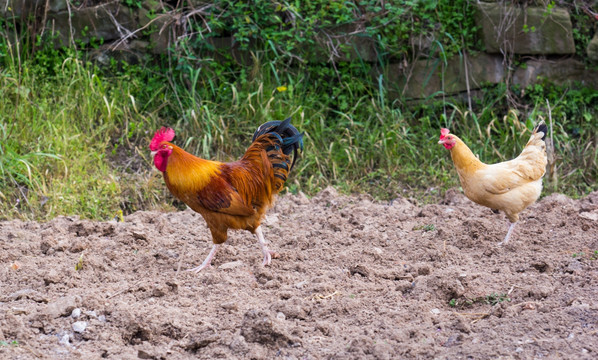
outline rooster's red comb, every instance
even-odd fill
[[[155,151],[158,150],[160,143],[164,142],[165,141],[172,141],[175,136],[175,131],[172,129],[163,127],[157,131],[154,136],[149,146],[151,151]]]
[[[448,135],[450,131],[446,128],[442,128],[441,131],[440,138],[441,140]]]

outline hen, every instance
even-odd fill
[[[439,144],[450,150],[451,156],[465,194],[469,199],[481,205],[504,212],[511,223],[504,241],[498,245],[507,244],[516,223],[519,219],[519,213],[537,200],[542,190],[542,179],[545,173],[547,161],[545,138],[547,133],[547,126],[541,122],[533,131],[531,137],[520,155],[512,160],[489,165],[482,162],[476,157],[465,143],[455,135],[449,133],[449,129],[441,129]]]
[[[272,252],[267,248],[260,224],[267,209],[272,206],[275,195],[281,191],[298,155],[299,149],[303,149],[302,134],[290,124],[290,118],[283,121],[271,121],[261,125],[253,135],[253,141],[241,159],[235,162],[225,163],[202,159],[191,154],[171,143],[175,135],[174,129],[162,128],[156,132],[149,146],[157,169],[162,172],[167,187],[174,196],[202,215],[211,232],[214,245],[209,254],[202,264],[190,270],[197,272],[211,266],[211,262],[221,244],[227,241],[227,229],[243,229],[255,234],[263,254],[263,265],[270,265]],[[292,163],[289,157],[293,154]]]

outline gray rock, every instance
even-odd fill
[[[46,27],[54,29],[58,32],[60,44],[66,46],[70,44],[72,39],[88,43],[94,39],[100,43],[100,40],[109,41],[121,38],[127,34],[127,31],[133,31],[137,29],[138,25],[135,21],[131,11],[127,6],[122,6],[117,1],[96,6],[78,9],[71,9],[72,16],[70,16],[68,11],[64,11],[48,14]]]
[[[527,7],[523,8],[506,2],[489,3],[477,2],[475,5],[477,10],[476,23],[481,29],[481,34],[488,53],[539,54],[575,54],[575,49],[571,19],[567,9],[555,8],[548,11],[546,7]]]
[[[49,3],[49,9],[50,11],[55,13],[63,10],[67,10],[68,6],[67,5],[67,0],[50,0]]]
[[[396,98],[402,95],[408,98],[419,99],[443,93],[452,94],[466,91],[468,87],[467,80],[469,80],[469,90],[480,89],[484,83],[498,83],[502,81],[505,75],[505,70],[502,63],[503,57],[481,53],[471,56],[457,56],[447,59],[446,63],[440,59],[430,59],[420,60],[405,68],[403,64],[389,64],[385,70],[385,77],[390,96]]]
[[[358,24],[350,23],[326,29],[322,29],[315,37],[315,44],[305,46],[303,50],[298,52],[304,57],[313,62],[322,62],[339,61],[344,62],[357,61],[362,60],[368,62],[376,62],[378,58],[374,39],[366,33],[365,28],[360,28]]]
[[[152,20],[152,25],[157,29],[150,34],[150,48],[152,53],[157,54],[166,54],[168,50],[173,44],[173,38],[175,37],[176,31],[175,27],[177,22],[176,15],[166,13],[168,14],[161,14]]]
[[[4,18],[20,17],[25,18],[29,15],[33,15],[37,7],[45,4],[45,0],[9,0],[0,2],[0,15]]]
[[[597,31],[592,39],[588,44],[587,49],[587,53],[588,57],[592,62],[597,63],[598,63],[598,33]]]
[[[518,68],[513,75],[513,83],[519,85],[523,88],[539,83],[543,83],[547,82],[557,85],[562,85],[571,86],[579,84],[586,87],[598,89],[598,72],[587,69],[583,63],[574,59],[564,59],[562,60],[531,60],[527,62],[525,66]]]

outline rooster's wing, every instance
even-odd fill
[[[250,216],[255,214],[253,207],[247,205],[235,188],[224,179],[220,177],[216,177],[198,193],[198,201],[201,206],[211,211],[238,216]]]

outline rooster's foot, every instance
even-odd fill
[[[188,271],[192,271],[196,273],[198,273],[203,269],[211,267],[211,262],[213,258],[218,250],[220,246],[220,244],[214,244],[209,254],[201,265],[191,269],[186,270]]]

